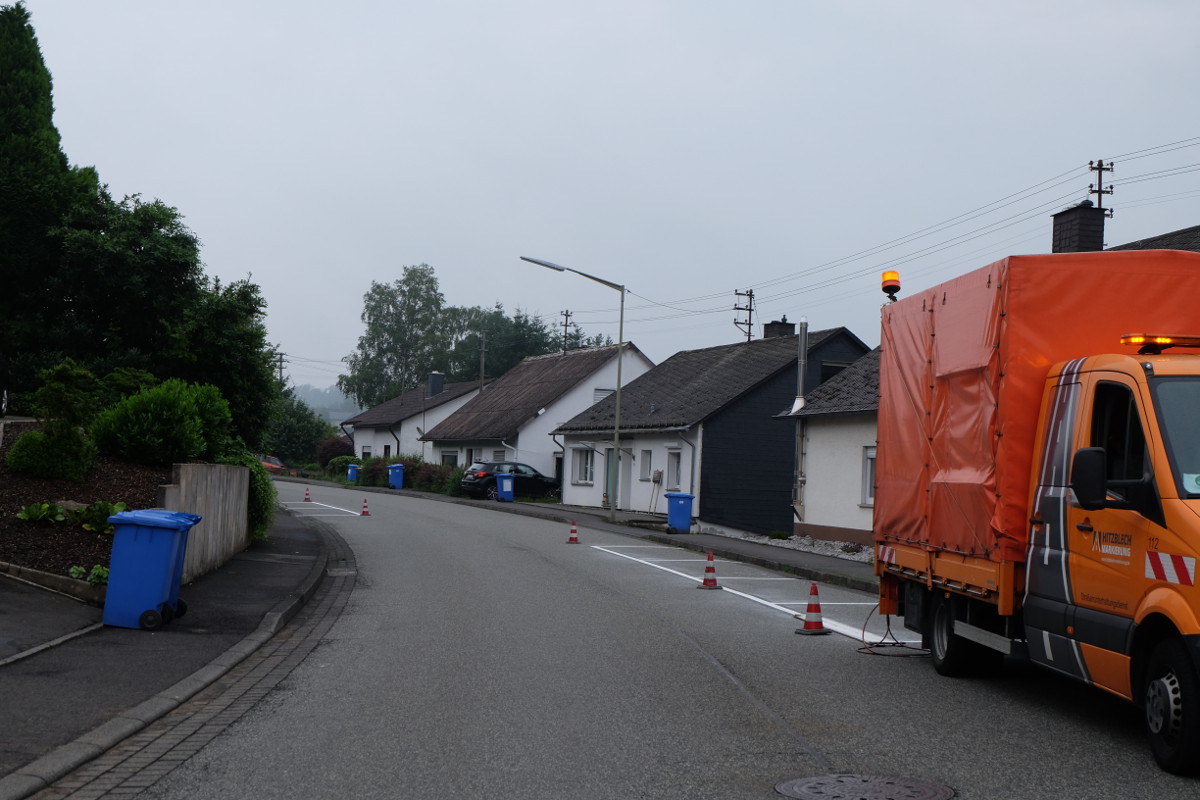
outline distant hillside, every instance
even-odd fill
[[[338,425],[343,421],[359,413],[363,410],[351,400],[343,395],[336,387],[319,388],[306,384],[295,387],[296,397],[307,405],[319,416],[331,424]]]

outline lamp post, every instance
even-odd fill
[[[620,436],[621,388],[623,349],[623,326],[625,286],[589,274],[584,272],[543,260],[520,256],[521,260],[561,272],[571,272],[618,291],[620,295],[620,304],[618,338],[618,350],[615,401],[614,434],[615,468],[612,472],[609,490],[609,521],[615,523],[619,483],[621,472],[621,443]]]

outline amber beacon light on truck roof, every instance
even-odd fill
[[[1200,346],[1200,336],[1194,335],[1156,335],[1139,333],[1122,335],[1120,340],[1123,345],[1139,345],[1138,353],[1142,355],[1157,355],[1167,348],[1178,346],[1195,348]]]

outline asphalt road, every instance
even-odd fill
[[[799,637],[790,610],[804,607],[810,584],[743,564],[717,563],[717,576],[727,591],[697,591],[706,563],[693,553],[584,527],[578,544],[568,544],[563,524],[397,495],[371,495],[370,516],[361,516],[361,493],[331,489],[301,506],[304,486],[280,483],[280,498],[336,527],[355,552],[358,576],[349,604],[305,661],[241,720],[142,796],[156,798],[283,798],[343,796],[362,798],[778,798],[775,785],[796,777],[840,773],[919,779],[952,787],[960,798],[1158,798],[1196,796],[1200,782],[1165,775],[1152,763],[1131,706],[1045,673],[1015,666],[987,679],[953,681],[937,676],[923,658],[904,648],[876,649],[872,655],[852,634],[871,624],[868,595],[822,589],[823,618],[841,633]]]

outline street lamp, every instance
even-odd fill
[[[615,469],[610,477],[611,483],[609,487],[609,521],[615,523],[619,481],[621,473],[621,448],[620,431],[622,363],[623,357],[623,327],[625,286],[589,274],[572,268],[559,265],[552,262],[521,256],[521,260],[561,272],[571,272],[618,291],[620,295],[617,372],[615,396],[614,447],[616,459]]]

